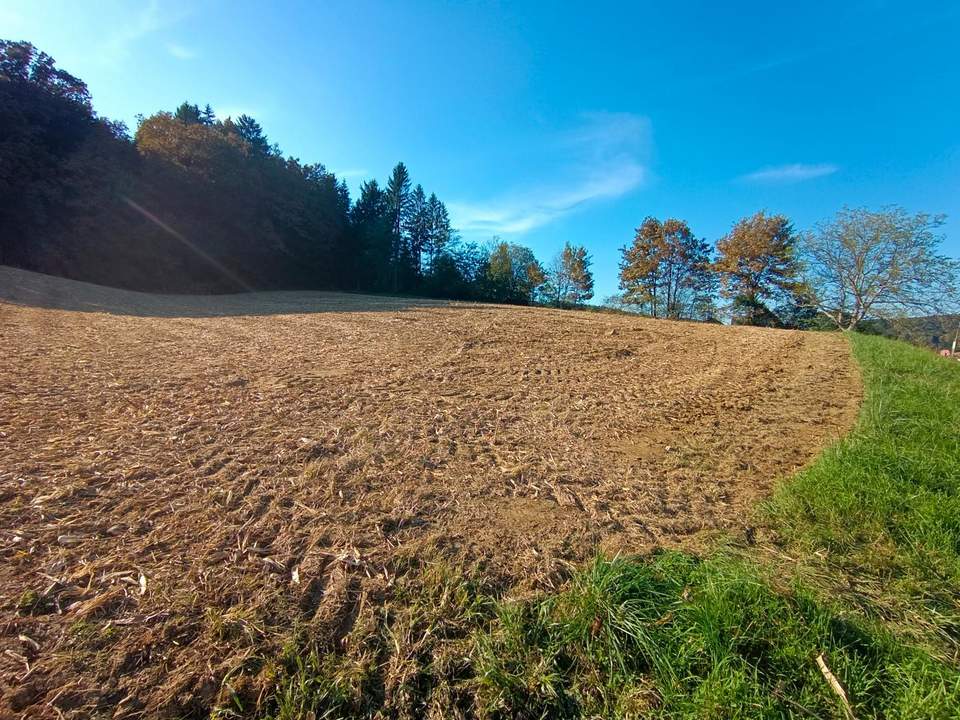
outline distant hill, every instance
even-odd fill
[[[873,320],[865,322],[860,326],[864,332],[905,340],[914,344],[939,350],[950,347],[954,340],[960,323],[960,314],[948,314],[890,320]]]

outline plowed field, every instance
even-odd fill
[[[551,586],[572,563],[603,552],[644,552],[663,546],[694,547],[719,530],[750,537],[749,510],[773,485],[851,427],[860,401],[859,380],[845,341],[837,335],[691,324],[594,313],[433,302],[322,293],[267,293],[216,298],[158,297],[101,288],[0,268],[0,714],[148,716],[208,703],[224,676],[261,644],[282,636],[284,628],[325,618],[331,633],[350,618],[344,608],[383,587],[418,558],[473,564],[518,589]]]

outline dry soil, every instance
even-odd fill
[[[663,546],[697,547],[718,530],[749,536],[750,509],[775,483],[852,427],[861,391],[847,343],[836,334],[781,331],[650,320],[621,315],[420,301],[323,293],[269,293],[222,297],[157,297],[0,270],[0,716],[151,716],[209,704],[225,674],[284,629],[336,610],[374,582],[384,586],[419,557],[472,564],[518,589],[548,587],[572,564],[598,552],[645,552]]]

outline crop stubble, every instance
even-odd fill
[[[716,531],[748,532],[749,509],[773,484],[853,425],[861,390],[846,344],[840,336],[659,321],[616,315],[313,293],[277,293],[219,298],[159,298],[4,271],[7,289],[0,311],[0,664],[4,710],[55,716],[121,703],[118,716],[211,701],[222,676],[294,623],[314,623],[334,634],[344,632],[344,606],[389,585],[395,574],[424,559],[479,565],[491,576],[518,588],[548,587],[564,575],[565,568],[598,552],[643,552],[662,546],[696,547]]]

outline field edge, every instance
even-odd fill
[[[960,670],[957,658],[958,606],[943,578],[960,579],[956,544],[960,531],[948,516],[956,508],[957,480],[944,470],[960,459],[952,432],[960,419],[948,400],[960,401],[960,368],[907,344],[855,334],[850,340],[866,389],[858,423],[849,436],[826,448],[814,463],[780,483],[773,497],[758,508],[759,519],[774,539],[751,546],[723,544],[701,557],[672,550],[634,558],[602,558],[576,571],[556,592],[516,599],[484,584],[481,570],[426,565],[402,578],[381,612],[360,619],[338,645],[317,645],[306,627],[296,632],[282,654],[265,659],[260,668],[274,687],[265,702],[252,707],[231,687],[228,712],[269,718],[369,716],[378,713],[440,717],[630,717],[777,716],[947,718],[960,703]],[[911,487],[912,504],[897,512],[897,478]],[[839,681],[849,699],[841,698],[825,677],[817,658]]]

